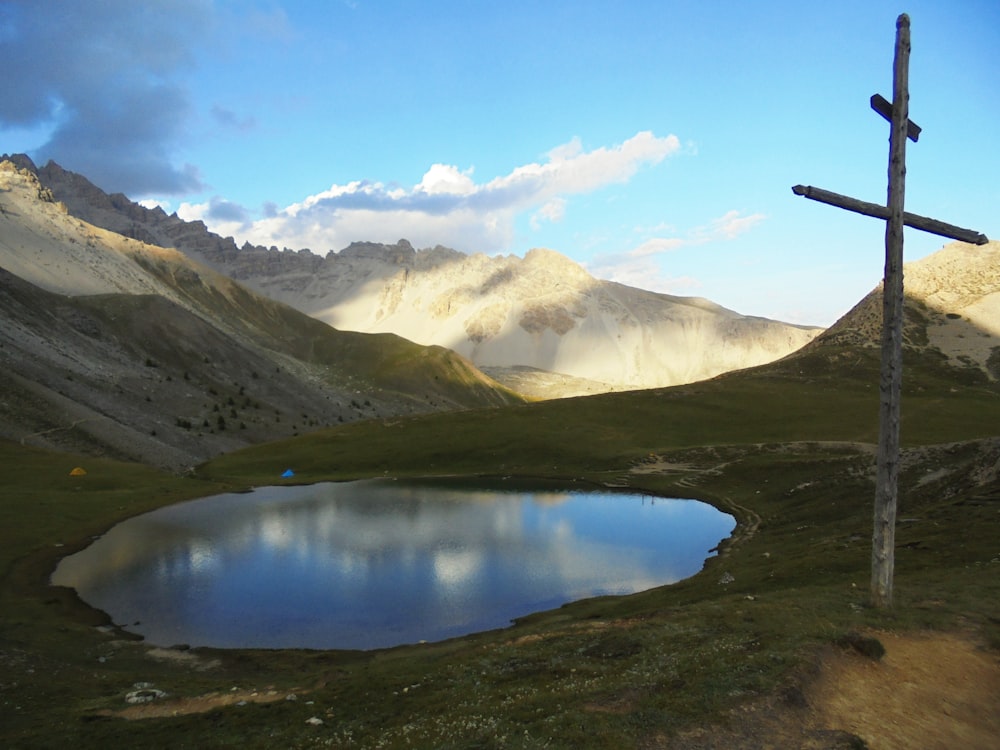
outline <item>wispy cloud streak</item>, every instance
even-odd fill
[[[735,209],[702,225],[693,227],[681,236],[660,237],[655,235],[623,253],[596,258],[588,266],[588,270],[596,276],[628,285],[671,294],[689,294],[700,286],[700,282],[691,276],[673,277],[663,271],[660,261],[660,257],[686,248],[733,240],[750,231],[767,217],[761,213],[745,214]]]
[[[493,252],[508,248],[517,216],[530,212],[532,226],[561,221],[569,196],[590,193],[609,185],[626,182],[642,168],[658,164],[681,148],[676,136],[659,137],[645,130],[615,146],[585,151],[577,138],[548,152],[545,160],[516,167],[509,173],[478,184],[474,179],[474,170],[443,164],[432,164],[419,183],[409,189],[388,186],[382,182],[361,180],[333,186],[253,222],[217,221],[227,217],[213,215],[211,204],[185,205],[178,211],[183,218],[205,220],[212,229],[256,244],[311,248],[317,251],[338,250],[355,240],[394,241],[404,236],[418,246],[446,244],[463,250]]]

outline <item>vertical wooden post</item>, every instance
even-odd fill
[[[910,49],[910,21],[906,13],[898,16],[894,60],[892,113],[890,133],[890,155],[888,169],[888,216],[885,235],[886,254],[883,293],[882,364],[880,382],[880,425],[877,466],[872,555],[871,601],[874,607],[887,608],[892,606],[895,534],[900,443],[900,404],[902,373],[903,287],[903,225],[905,185],[905,156],[908,114],[908,65]]]
[[[907,138],[916,142],[921,129],[908,119],[908,66],[910,50],[910,19],[905,13],[897,17],[893,77],[893,101],[891,105],[877,93],[871,99],[871,107],[890,122],[890,147],[887,206],[870,203],[809,186],[797,185],[792,188],[795,194],[886,221],[885,240],[886,257],[883,287],[883,323],[881,349],[880,400],[880,422],[877,467],[872,555],[871,602],[876,608],[892,607],[895,531],[897,507],[900,443],[900,405],[902,374],[902,348],[904,297],[902,261],[903,261],[903,225],[973,244],[985,244],[989,240],[983,234],[932,219],[904,212],[905,176],[905,151]]]

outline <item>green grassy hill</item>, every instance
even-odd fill
[[[500,410],[474,410],[458,414],[429,415],[411,419],[374,420],[318,432],[300,439],[269,444],[224,455],[200,468],[205,477],[258,485],[285,464],[298,467],[297,481],[384,474],[415,475],[442,473],[507,474],[604,479],[627,470],[652,454],[705,446],[830,441],[875,444],[878,431],[878,352],[872,349],[830,346],[803,353],[777,364],[731,374],[689,386],[557,400]],[[1000,390],[980,374],[955,370],[931,358],[912,358],[907,372],[902,411],[902,443],[912,446],[982,438],[994,435],[1000,422]]]
[[[923,283],[923,296],[908,301],[894,609],[880,612],[867,606],[878,403],[877,306],[869,296],[825,336],[780,362],[686,386],[525,404],[443,349],[418,347],[395,337],[345,334],[249,293],[237,284],[157,252],[139,257],[144,270],[170,293],[62,297],[0,270],[1,424],[16,426],[0,444],[0,743],[12,748],[166,747],[565,748],[865,747],[860,737],[812,722],[807,695],[824,653],[896,630],[960,631],[984,649],[1000,650],[1000,395],[994,315],[995,257],[955,249],[906,277]],[[133,638],[67,590],[47,586],[55,563],[126,517],[181,500],[277,482],[290,466],[297,482],[395,476],[518,477],[527,483],[571,482],[707,501],[738,518],[738,528],[697,576],[630,596],[590,599],[523,618],[512,627],[442,642],[365,653],[155,648]],[[183,476],[112,459],[142,444],[152,464],[170,446],[202,457],[222,454]],[[73,221],[61,229],[75,239],[48,248],[79,270],[104,236]],[[129,707],[124,697],[149,683],[169,695],[149,705]],[[35,209],[60,221],[54,208],[26,202],[4,214],[8,223]],[[761,734],[760,717],[783,716],[782,735]],[[64,453],[31,446],[35,440],[63,447]],[[101,429],[108,424],[129,427],[113,436]]]
[[[682,387],[414,417],[370,420],[224,455],[200,467],[195,477],[182,479],[132,465],[90,461],[86,477],[67,476],[77,458],[0,443],[0,469],[4,470],[0,652],[11,678],[0,684],[0,699],[12,706],[0,735],[10,747],[142,745],[217,747],[672,747],[669,740],[718,723],[738,733],[761,700],[776,710],[794,711],[820,650],[872,629],[963,628],[984,643],[1000,648],[1000,576],[996,576],[996,539],[1000,537],[1000,389],[980,371],[952,367],[930,353],[910,351],[906,364],[895,608],[885,613],[867,607],[878,389],[877,352],[872,348],[827,343],[772,365]],[[738,529],[699,575],[677,584],[629,596],[592,599],[525,618],[512,628],[434,644],[367,653],[189,650],[159,661],[150,647],[92,627],[99,619],[67,593],[42,587],[54,561],[121,517],[186,497],[278,481],[279,472],[291,465],[299,482],[381,475],[516,475],[539,481],[570,479],[708,501],[738,517]],[[172,711],[193,705],[181,699],[238,691],[248,704],[183,715],[130,722],[111,716],[125,708],[122,696],[141,680],[171,693]],[[784,738],[794,747],[860,747],[845,733],[811,734],[802,727]],[[269,692],[299,700],[255,703]]]
[[[212,456],[247,445],[361,419],[518,403],[525,399],[482,374],[467,360],[441,347],[423,347],[393,335],[369,335],[338,331],[294,309],[261,296],[175,251],[144,244],[84,223],[53,202],[32,173],[0,161],[0,308],[0,361],[6,398],[0,400],[0,436],[31,445],[109,456],[183,470]]]

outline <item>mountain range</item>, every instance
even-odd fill
[[[740,316],[704,300],[669,297],[594,279],[575,263],[549,250],[530,251],[525,258],[469,256],[442,247],[417,251],[404,241],[393,245],[358,243],[323,258],[308,251],[255,248],[213,235],[205,227],[100,191],[87,180],[50,163],[39,170],[24,156],[0,161],[0,437],[55,449],[102,454],[180,470],[238,448],[357,420],[524,403],[525,394],[552,396],[627,389],[658,380],[688,382],[763,359],[756,369],[809,377],[809,367],[849,376],[857,350],[879,346],[882,292],[878,286],[826,332]],[[978,247],[956,243],[906,267],[906,358],[919,356],[945,378],[970,383],[1000,380],[1000,242]],[[408,336],[339,330],[351,323],[358,329],[395,328]],[[424,325],[449,346],[426,345]]]
[[[773,361],[803,346],[823,330],[738,314],[704,299],[659,294],[595,278],[573,260],[548,249],[532,249],[524,257],[469,254],[443,247],[415,249],[404,239],[392,245],[363,242],[320,256],[309,250],[267,248],[213,235],[201,221],[187,222],[158,208],[146,209],[120,194],[108,195],[85,179],[51,162],[36,171],[40,181],[73,214],[93,224],[154,245],[172,247],[267,296],[290,305],[341,330],[394,333],[419,344],[444,346],[462,355],[495,378],[531,395],[547,397],[682,384],[712,377],[720,373]],[[26,157],[16,157],[24,168],[35,169]]]
[[[31,171],[5,160],[0,163],[0,371],[4,376],[0,401],[0,436],[34,445],[108,455],[181,470],[220,453],[254,443],[359,419],[518,403],[524,399],[484,375],[463,357],[441,347],[424,347],[391,334],[376,335],[339,331],[290,307],[260,295],[171,249],[154,246],[93,226],[67,212]]]

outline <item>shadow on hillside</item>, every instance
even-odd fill
[[[246,245],[209,233],[202,222],[186,222],[159,209],[147,209],[119,195],[108,196],[84,178],[50,163],[36,172],[44,186],[83,220],[146,242],[179,249],[248,286],[342,330],[397,333],[421,345],[441,344],[483,367],[515,364],[607,382],[635,380],[637,367],[663,374],[663,382],[687,383],[744,366],[731,343],[761,334],[751,321],[705,300],[657,294],[584,277],[570,259],[531,251],[524,257],[491,258],[441,247],[417,251],[404,239],[393,245],[357,242],[339,252],[317,253]],[[907,304],[907,343],[911,348],[940,351],[953,367],[982,369],[994,379],[1000,377],[1000,316],[934,307],[911,297]],[[877,289],[807,348],[833,343],[879,346],[881,305]],[[446,334],[430,336],[398,319],[392,320],[416,274],[434,274],[443,278],[435,298],[421,301],[430,314],[446,322]],[[716,339],[693,330],[694,309],[706,317],[715,314]],[[458,307],[469,310],[464,319],[446,320]],[[712,365],[698,369],[683,357]],[[503,263],[483,276],[484,264]],[[645,364],[653,350],[660,352],[651,364]],[[668,304],[678,305],[672,313],[664,311]],[[525,296],[525,284],[534,293]],[[512,303],[522,299],[521,310]],[[657,316],[665,325],[655,327]],[[491,300],[477,307],[476,300]],[[665,322],[674,313],[678,320]]]
[[[1000,379],[1000,316],[990,315],[990,305],[977,304],[991,295],[977,299],[975,303],[952,309],[938,302],[929,301],[907,293],[904,308],[904,343],[906,352],[931,354],[939,357],[942,363],[954,368],[956,376],[978,370],[993,381]],[[864,298],[837,322],[804,349],[812,350],[826,346],[853,346],[880,347],[882,332],[882,299],[880,286]],[[906,356],[904,352],[904,374],[906,365]]]

